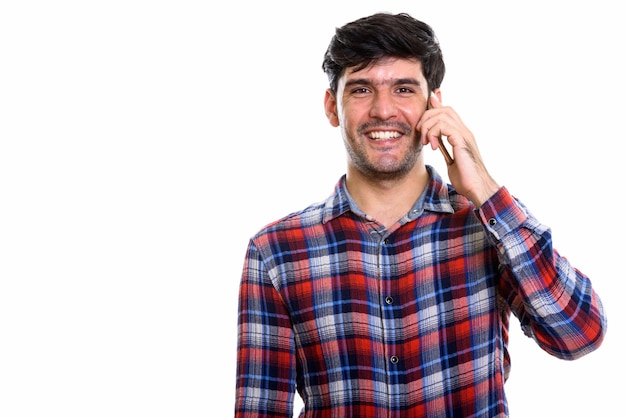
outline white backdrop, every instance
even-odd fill
[[[620,3],[607,0],[581,2],[409,1],[224,2],[111,0],[102,2],[24,0],[0,5],[0,417],[231,417],[234,403],[237,295],[239,278],[248,238],[266,223],[329,195],[346,162],[339,132],[327,124],[321,104],[327,81],[321,70],[322,56],[336,26],[377,11],[408,12],[432,25],[440,39],[448,69],[442,88],[444,104],[454,106],[479,140],[483,156],[495,177],[553,229],[557,249],[591,277],[607,308],[610,329],[602,349],[574,363],[553,359],[520,334],[517,320],[512,321],[511,351],[514,370],[507,385],[512,417],[611,417],[621,406],[620,379],[625,373],[620,349],[623,314],[619,309],[624,292],[622,191],[617,187],[624,178],[621,154],[625,63],[623,57],[624,30]],[[426,161],[443,171],[440,154],[427,150]]]

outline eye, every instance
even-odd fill
[[[368,88],[364,87],[357,87],[352,90],[352,94],[355,95],[365,95],[369,93],[370,91]]]
[[[408,87],[398,87],[396,91],[400,94],[406,95],[414,93],[414,90]]]

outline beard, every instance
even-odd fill
[[[407,175],[415,165],[423,147],[418,133],[415,133],[412,138],[410,147],[400,160],[387,160],[373,161],[369,158],[365,149],[346,132],[344,135],[344,143],[349,157],[354,167],[358,170],[365,176],[373,180],[386,181],[400,179]],[[361,125],[357,130],[357,136],[360,136],[364,130],[377,126],[389,128],[393,127],[402,131],[404,135],[411,135],[411,130],[408,125],[400,123],[392,124],[388,123],[370,123]]]

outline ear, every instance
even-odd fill
[[[339,127],[339,122],[336,97],[335,96],[330,89],[327,89],[325,93],[324,102],[324,106],[326,115],[332,127]]]

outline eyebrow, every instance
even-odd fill
[[[410,85],[421,86],[421,83],[417,79],[411,78],[400,78],[398,79],[385,80],[378,84],[398,85]],[[346,81],[345,87],[351,87],[357,85],[372,85],[376,84],[370,79],[362,78],[354,79]]]

